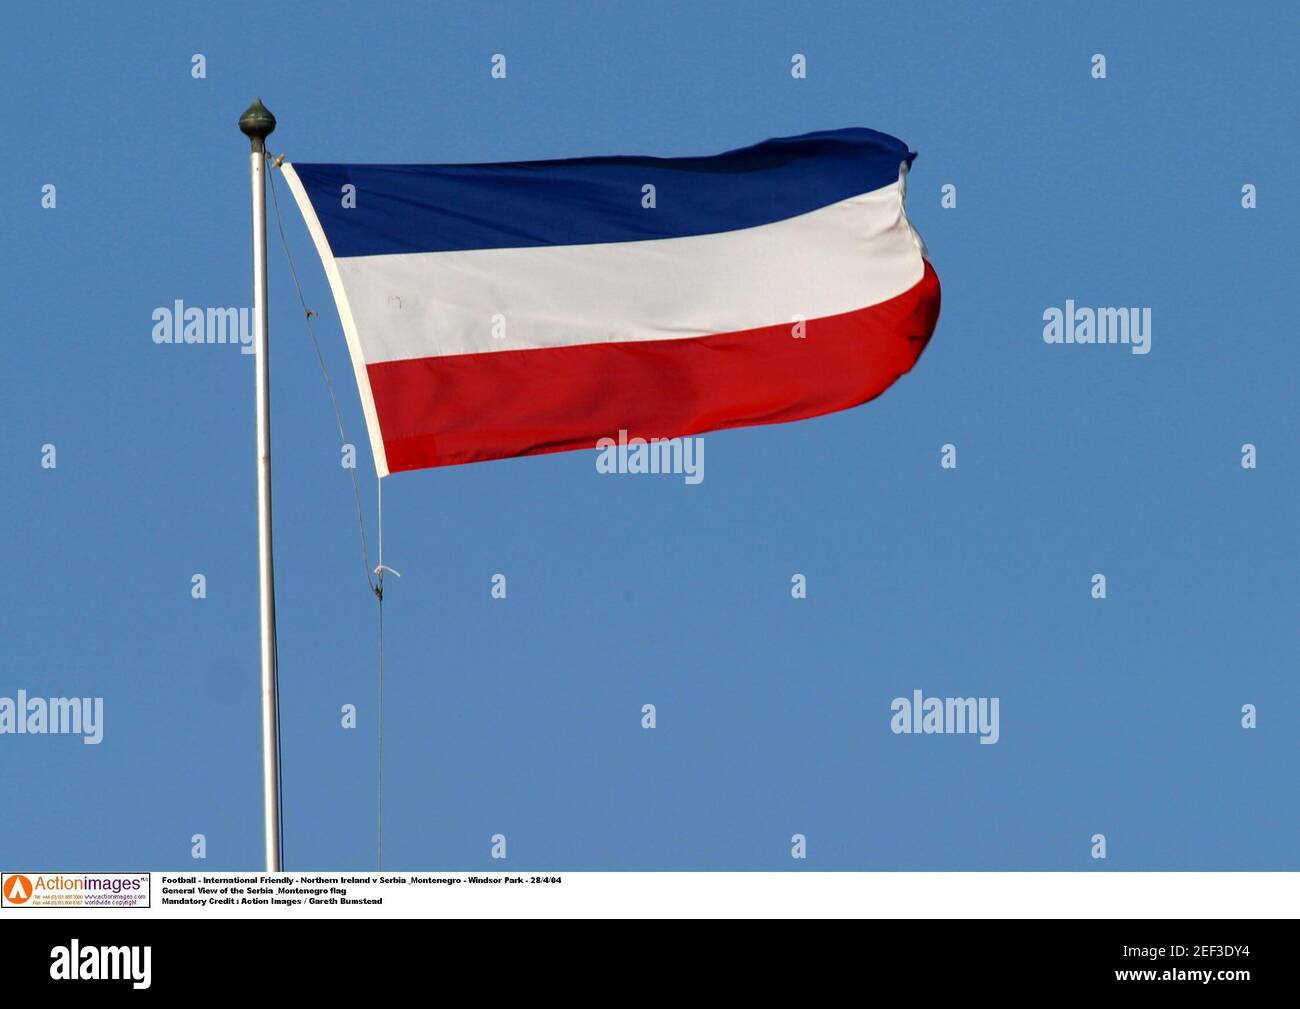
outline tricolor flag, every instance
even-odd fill
[[[913,366],[932,334],[939,310],[939,283],[904,208],[906,173],[915,155],[901,141],[874,130],[851,128],[773,140],[708,158],[592,157],[549,161],[451,165],[284,164],[284,172],[323,261],[346,335],[379,473],[592,447],[603,437],[671,438],[722,429],[802,419],[854,406],[876,397]]]

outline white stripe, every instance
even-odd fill
[[[924,260],[904,211],[902,186],[897,183],[773,224],[701,236],[616,243],[347,257],[335,261],[342,288],[330,277],[351,344],[355,330],[366,363],[441,356],[615,342],[689,338],[836,315],[877,304],[905,292],[924,277]]]
[[[360,397],[378,477],[383,478],[389,474],[385,451],[360,338],[345,286],[339,274],[338,266],[313,206],[292,165],[286,162],[282,166],[283,174],[303,216],[325,270],[336,304],[346,339]]]

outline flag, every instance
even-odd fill
[[[729,428],[803,419],[854,406],[876,397],[913,366],[932,334],[939,310],[939,283],[904,209],[906,175],[915,154],[891,136],[862,127],[775,139],[715,156],[672,158],[620,156],[480,164],[410,165],[287,163],[282,168],[321,257],[345,332],[379,473],[593,447],[604,437],[670,438]]]

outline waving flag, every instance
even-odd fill
[[[906,173],[915,155],[900,140],[869,129],[853,128],[773,140],[708,158],[594,157],[550,161],[452,165],[284,164],[284,172],[324,264],[346,335],[379,473],[591,447],[605,437],[671,438],[719,429],[797,420],[855,406],[880,394],[913,366],[933,332],[939,309],[939,283],[904,209]]]

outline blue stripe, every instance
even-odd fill
[[[896,182],[901,163],[916,156],[898,139],[866,128],[851,128],[776,139],[711,157],[665,158],[630,156],[594,157],[547,161],[452,165],[362,165],[293,163],[336,257],[404,253],[620,242],[699,235],[752,227],[792,217]],[[343,185],[356,186],[356,208],[343,208]],[[655,209],[642,208],[644,185],[655,185]]]

